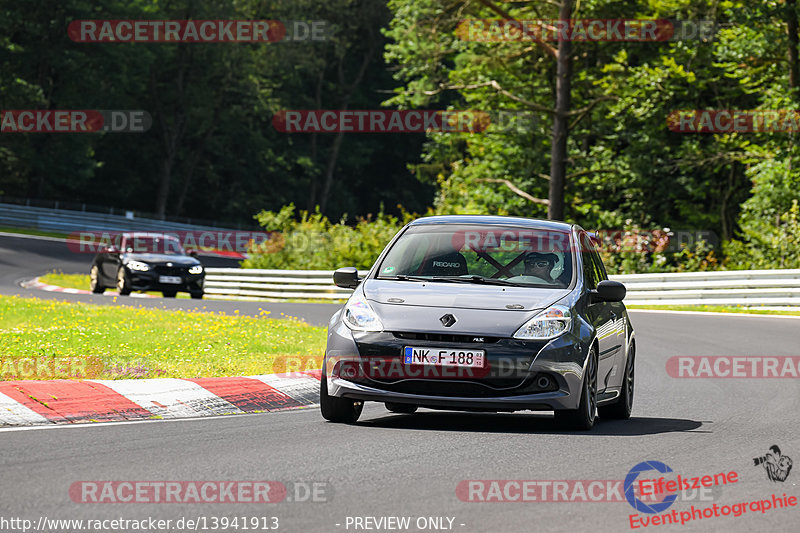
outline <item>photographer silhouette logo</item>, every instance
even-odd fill
[[[780,448],[776,445],[772,445],[766,455],[752,459],[754,460],[754,466],[762,465],[766,471],[768,478],[774,482],[782,482],[786,480],[791,470],[793,464],[791,458],[781,454]]]

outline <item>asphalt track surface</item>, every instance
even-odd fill
[[[563,531],[630,531],[629,515],[635,512],[627,502],[521,503],[472,503],[459,500],[455,490],[461,480],[622,480],[633,466],[645,460],[661,461],[686,478],[736,470],[739,481],[713,492],[713,501],[678,501],[667,512],[769,499],[772,494],[800,497],[800,465],[781,483],[769,481],[763,468],[752,463],[775,443],[796,463],[800,458],[800,379],[675,379],[665,372],[667,358],[678,355],[800,355],[800,319],[631,312],[638,343],[634,413],[629,421],[600,421],[590,433],[559,432],[548,413],[487,414],[422,411],[414,415],[393,415],[378,404],[367,404],[359,422],[351,426],[325,423],[316,409],[205,419],[68,426],[40,429],[0,431],[0,518],[18,517],[38,521],[39,517],[96,519],[157,517],[163,519],[227,517],[279,517],[280,531],[390,531],[346,528],[348,517],[411,516],[412,531],[416,531],[416,517],[452,517],[454,532]],[[287,502],[267,504],[76,504],[69,497],[70,484],[81,480],[202,481],[265,480],[326,483],[325,502]],[[682,525],[650,526],[647,531],[798,531],[800,506],[763,513],[749,510],[740,517],[708,518]],[[5,248],[0,256],[3,266],[9,263]]]

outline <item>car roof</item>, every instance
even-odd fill
[[[489,215],[443,215],[418,218],[410,223],[411,226],[434,224],[471,224],[478,225],[517,226],[528,228],[569,232],[575,226],[572,224],[558,221],[513,217]]]

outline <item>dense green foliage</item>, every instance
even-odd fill
[[[404,211],[401,219],[380,212],[375,216],[359,217],[354,225],[344,224],[344,218],[337,223],[332,222],[318,211],[311,213],[301,210],[298,220],[295,216],[295,205],[283,207],[279,212],[263,211],[257,215],[258,222],[268,231],[272,233],[272,238],[258,246],[253,252],[252,258],[244,261],[243,266],[247,268],[320,269],[333,269],[345,266],[355,266],[360,269],[369,269],[383,248],[403,224],[415,218]]]
[[[87,202],[179,215],[246,222],[254,215],[265,228],[285,233],[246,266],[277,268],[328,268],[349,264],[366,267],[407,216],[404,212],[483,213],[546,217],[550,174],[556,65],[551,52],[559,43],[469,41],[456,31],[463,19],[556,19],[562,2],[475,0],[279,0],[191,1],[50,0],[4,4],[0,12],[0,93],[3,109],[147,109],[154,118],[153,128],[146,134],[3,134],[0,138],[0,194]],[[586,0],[572,2],[574,19],[671,19],[715,21],[714,39],[655,42],[574,42],[570,58],[572,71],[564,218],[592,229],[712,231],[724,244],[711,252],[707,242],[676,252],[610,247],[605,257],[614,271],[800,267],[798,212],[800,165],[796,134],[777,132],[705,134],[671,132],[666,121],[672,111],[696,109],[800,109],[796,40],[791,29],[799,17],[795,0]],[[175,19],[190,18],[326,20],[335,30],[330,41],[267,44],[82,44],[69,41],[65,28],[71,19]],[[508,130],[493,125],[484,133],[374,134],[284,134],[272,128],[272,115],[280,109],[375,109],[382,107],[525,112],[530,119]]]

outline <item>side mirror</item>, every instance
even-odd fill
[[[592,293],[592,302],[604,301],[607,302],[619,302],[623,300],[626,295],[626,288],[622,283],[610,280],[603,280],[598,283],[597,288]]]
[[[113,245],[109,245],[105,250],[106,253],[112,254],[116,254],[120,253],[120,252],[119,248]]]
[[[187,255],[191,256],[192,257],[197,258],[199,254],[198,254],[197,250],[191,249],[187,249],[186,251]]]
[[[354,267],[345,267],[336,270],[333,275],[334,284],[339,287],[353,289],[357,287],[360,281],[358,277],[358,270]]]

